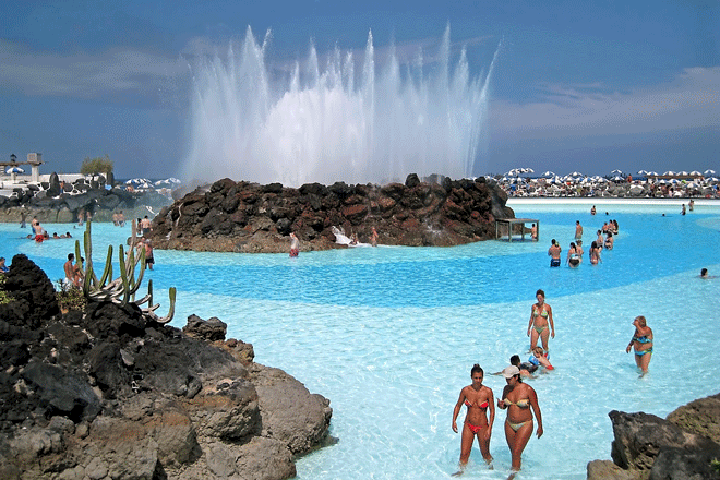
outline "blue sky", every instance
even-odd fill
[[[268,28],[273,30],[267,61],[278,64],[305,58],[312,40],[320,55],[334,49],[363,50],[371,30],[377,51],[393,43],[407,48],[439,41],[449,22],[454,49],[466,46],[472,69],[485,70],[499,45],[498,59],[491,78],[486,150],[476,162],[476,175],[522,167],[566,173],[576,170],[589,174],[607,174],[612,170],[719,170],[720,124],[720,2],[713,0],[605,2],[549,1],[365,1],[361,2],[293,1],[57,1],[0,1],[4,15],[0,31],[0,158],[40,151],[48,164],[44,169],[65,172],[78,171],[83,158],[110,154],[118,177],[144,176],[157,177],[177,176],[188,147],[189,96],[188,52],[243,37],[249,25],[260,41]]]

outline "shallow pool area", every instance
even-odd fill
[[[720,277],[720,205],[696,203],[695,212],[682,216],[677,204],[604,203],[597,201],[598,216],[591,216],[586,203],[515,203],[516,217],[540,218],[540,242],[487,241],[450,248],[366,248],[304,253],[293,259],[284,254],[244,254],[155,251],[156,269],[145,276],[153,279],[161,316],[167,311],[167,288],[178,287],[176,326],[184,326],[188,315],[215,316],[228,324],[228,335],[253,344],[256,362],[286,370],[312,391],[328,397],[334,410],[330,433],[339,441],[298,460],[298,478],[306,480],[371,478],[376,479],[445,479],[457,470],[460,436],[451,430],[452,412],[461,387],[470,384],[470,366],[479,362],[486,374],[484,383],[499,397],[505,384],[503,377],[488,375],[505,367],[514,353],[526,360],[529,341],[525,335],[536,289],[543,288],[554,313],[556,337],[550,340],[550,358],[556,369],[530,382],[538,394],[545,432],[541,440],[533,436],[524,452],[519,479],[585,479],[588,460],[609,459],[612,436],[609,410],[645,411],[662,417],[695,398],[718,393],[717,318],[720,278],[699,279],[701,266]],[[579,268],[550,268],[547,251],[553,237],[561,243],[564,259],[578,219],[583,227],[586,253],[597,229],[608,219],[616,219],[620,227],[613,251],[603,251],[601,265],[591,267],[586,256]],[[73,240],[52,240],[37,244],[24,238],[29,229],[0,224],[1,253],[9,263],[14,253],[24,253],[44,269],[53,282],[62,276],[62,265],[74,247]],[[507,479],[511,459],[503,433],[504,411],[497,410],[490,449],[495,459],[493,471],[486,467],[475,444],[464,479]],[[656,339],[649,374],[640,379],[632,356],[624,350],[634,330],[632,324],[635,315],[645,315]],[[126,243],[131,228],[94,224],[94,263],[104,263],[108,244]],[[67,232],[68,225],[44,225],[49,232]],[[81,239],[84,229],[69,227],[71,234]]]

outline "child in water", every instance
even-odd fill
[[[554,370],[554,368],[548,359],[544,356],[544,352],[541,347],[537,347],[532,350],[533,355],[529,358],[529,362],[535,365],[539,365],[548,370]]]

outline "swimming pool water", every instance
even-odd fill
[[[720,275],[716,254],[720,241],[720,206],[697,205],[695,213],[680,217],[678,208],[665,205],[598,205],[599,216],[591,217],[587,205],[517,204],[516,217],[540,218],[540,242],[483,242],[451,248],[376,248],[304,253],[294,260],[283,254],[261,255],[155,251],[156,270],[145,274],[154,281],[160,315],[167,311],[167,287],[178,287],[178,305],[174,325],[183,326],[188,315],[216,316],[229,325],[228,335],[253,344],[257,362],[286,370],[314,392],[330,398],[334,412],[330,433],[340,441],[298,460],[299,479],[447,479],[457,468],[460,436],[451,430],[452,411],[460,389],[468,384],[471,365],[479,362],[486,372],[485,383],[499,396],[505,383],[502,377],[487,375],[505,367],[512,354],[527,355],[527,324],[536,289],[543,288],[555,314],[556,338],[550,340],[551,358],[556,370],[531,382],[539,397],[545,432],[541,439],[531,438],[523,456],[522,479],[585,479],[588,460],[610,457],[611,425],[607,413],[612,409],[643,411],[661,416],[697,397],[718,393],[715,379],[720,371],[716,358],[717,307],[720,279],[697,279],[701,266]],[[602,254],[603,264],[593,267],[585,260],[578,269],[549,267],[549,239],[556,238],[566,253],[577,219],[584,227],[585,251],[603,221],[615,217],[621,228],[613,250]],[[62,265],[74,247],[71,240],[54,240],[38,244],[19,238],[28,233],[13,225],[0,225],[4,256],[9,260],[14,252],[26,253],[55,280],[62,276]],[[491,445],[495,470],[486,469],[475,445],[465,478],[506,479],[511,461],[502,430],[505,412],[497,410]],[[646,316],[656,339],[649,374],[640,380],[632,356],[623,351],[633,333],[632,320],[639,313]],[[128,238],[130,229],[97,224],[93,226],[94,262],[103,264],[108,242],[116,247]],[[67,231],[66,225],[44,225],[50,231]]]

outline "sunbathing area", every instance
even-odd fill
[[[547,171],[537,176],[532,168],[517,168],[493,177],[511,197],[583,197],[658,198],[694,198],[713,199],[720,198],[718,191],[719,178],[715,176],[716,172],[712,170],[685,172],[664,171],[661,175],[653,171],[640,170],[636,173],[630,173],[614,170],[605,176],[588,176],[576,171],[563,176],[556,175],[554,171]]]

